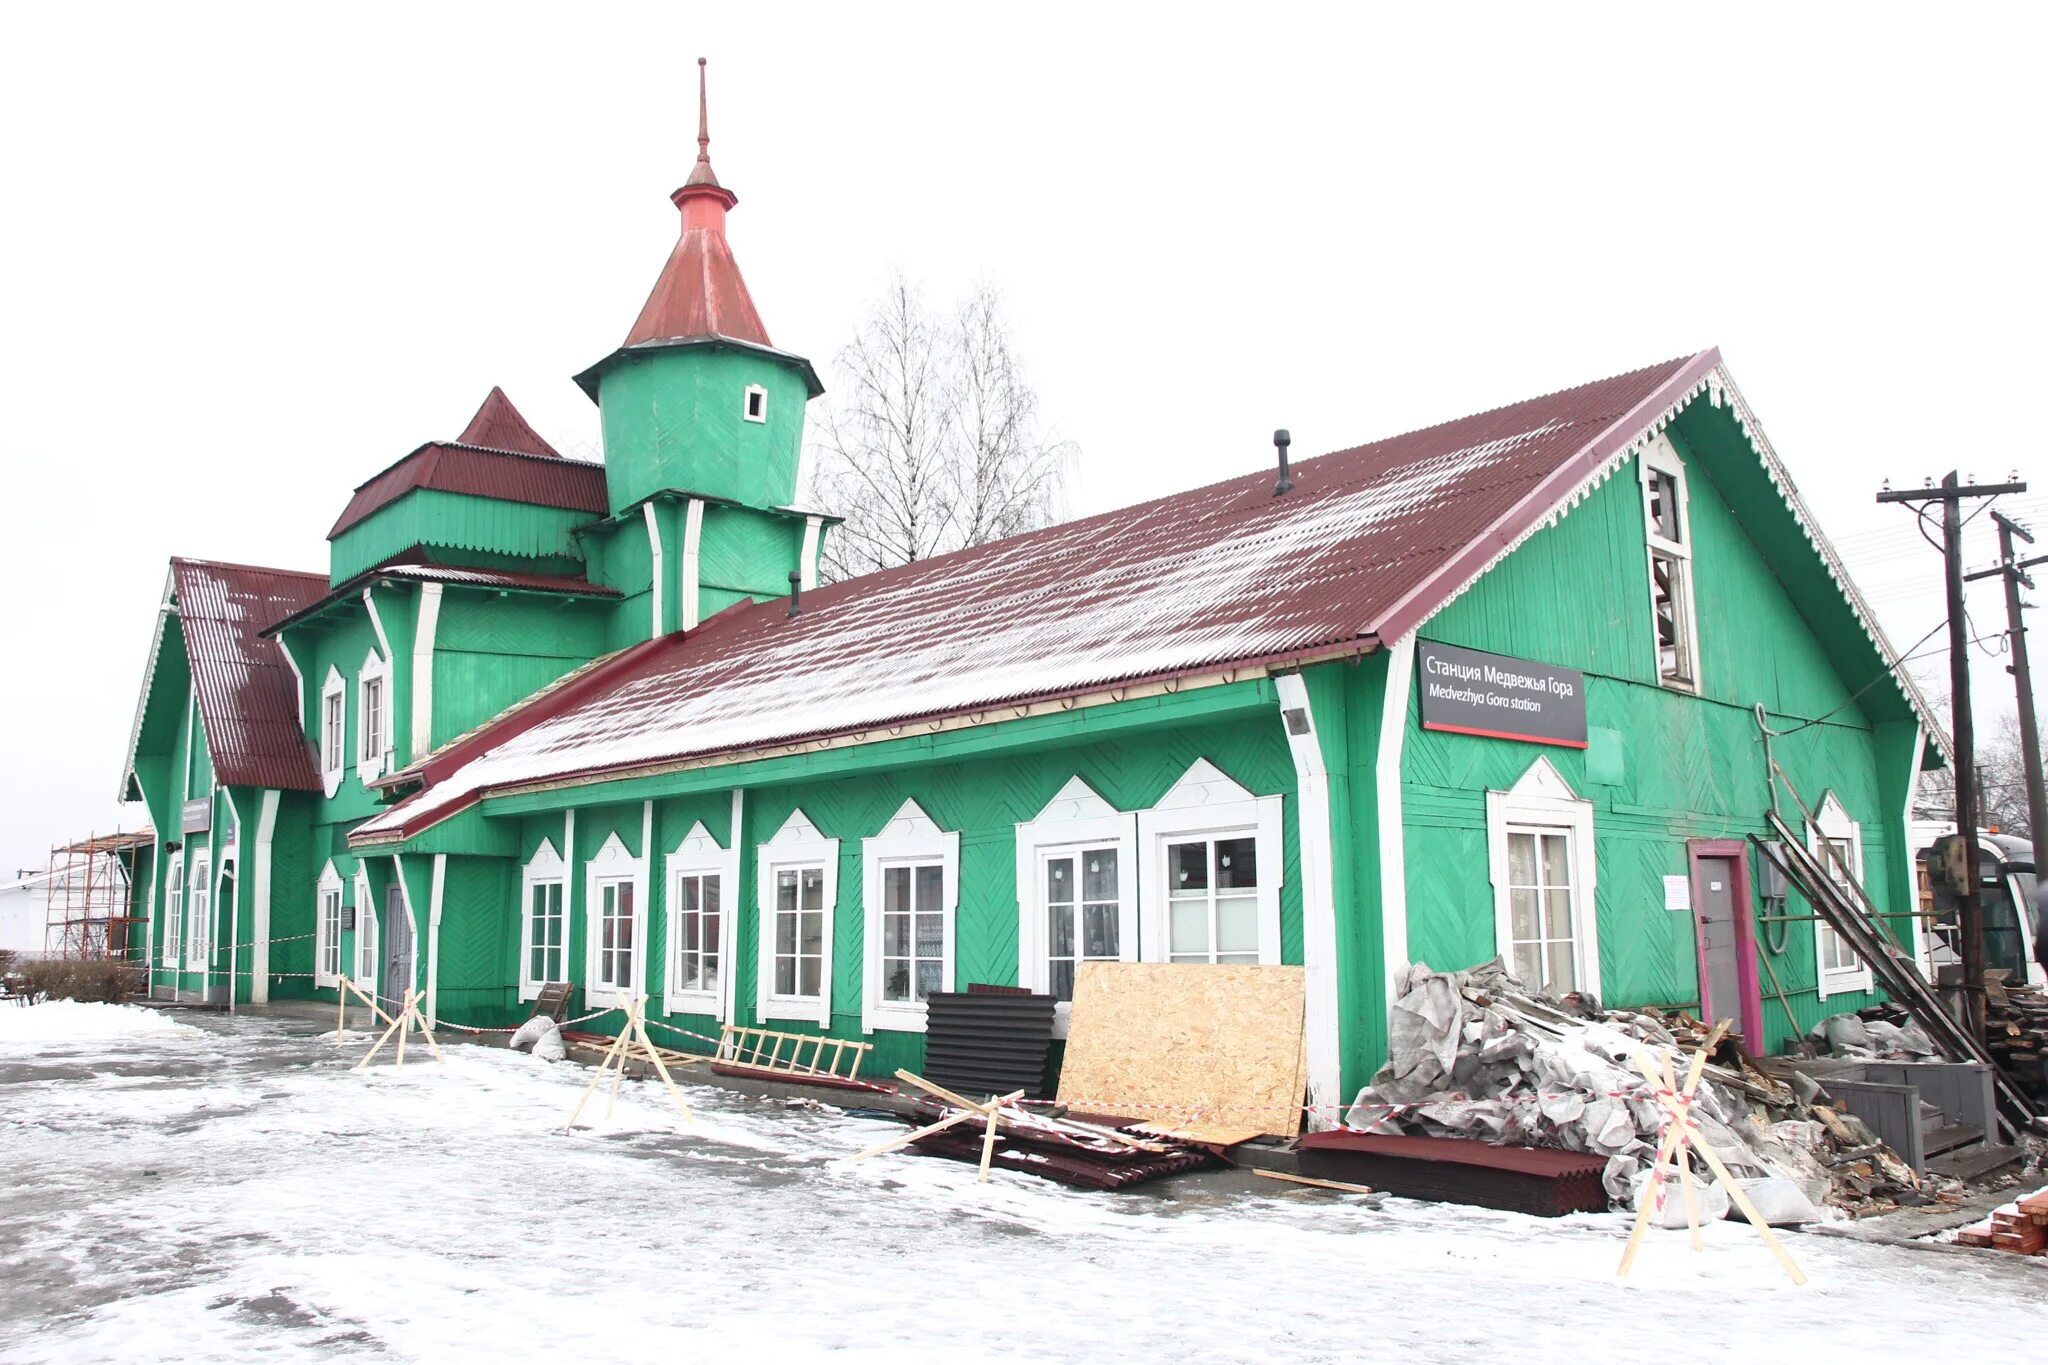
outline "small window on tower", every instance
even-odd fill
[[[766,421],[767,392],[763,386],[751,385],[745,389],[743,415],[747,421],[761,423]]]

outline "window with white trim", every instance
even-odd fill
[[[1489,873],[1496,904],[1496,950],[1524,985],[1559,996],[1575,992],[1598,996],[1599,977],[1592,803],[1581,799],[1546,758],[1538,757],[1510,789],[1486,793]]]
[[[644,961],[645,920],[644,903],[645,860],[631,856],[619,835],[613,832],[587,867],[586,912],[588,916],[585,989],[585,1004],[591,1007],[620,1007],[641,993],[645,978]]]
[[[765,387],[755,384],[745,387],[743,398],[743,416],[746,421],[757,423],[765,423],[768,396]]]
[[[325,794],[331,798],[337,791],[346,766],[346,682],[338,670],[331,665],[322,686],[320,713],[320,738],[321,770]]]
[[[1826,874],[1854,904],[1859,900],[1853,887],[1861,885],[1864,877],[1860,823],[1852,819],[1833,791],[1826,792],[1808,829],[1808,844]],[[1817,917],[1814,921],[1818,995],[1823,999],[1831,995],[1871,990],[1874,981],[1871,969],[1832,925]]]
[[[192,861],[192,876],[186,902],[188,921],[185,932],[185,963],[187,971],[206,971],[210,965],[211,947],[211,916],[212,894],[210,856],[206,849],[195,851]]]
[[[566,866],[551,841],[544,839],[532,859],[524,867],[522,877],[521,910],[522,935],[520,999],[536,999],[545,984],[567,982]]]
[[[359,868],[355,886],[356,910],[353,978],[358,987],[375,998],[379,961],[380,929],[372,884],[366,868]]]
[[[380,775],[384,767],[385,758],[391,747],[391,725],[389,670],[385,661],[373,650],[366,657],[358,674],[357,687],[357,765],[359,778],[366,782]]]
[[[1693,604],[1690,529],[1684,466],[1667,435],[1659,433],[1646,448],[1640,461],[1651,594],[1651,610],[1658,678],[1663,684],[1696,692],[1699,686],[1698,655]]]
[[[954,989],[954,923],[957,904],[959,833],[940,829],[913,800],[906,800],[878,835],[863,840],[864,967],[863,1028],[869,1031],[880,1029],[922,1032],[926,1022],[926,1001],[931,994]]]
[[[828,1027],[831,1019],[832,946],[839,840],[824,838],[801,810],[793,811],[776,835],[757,849],[757,881],[761,938],[758,1015],[764,1019],[806,1020]]]
[[[737,885],[735,855],[719,845],[699,820],[666,859],[667,961],[665,965],[665,1012],[705,1014],[723,1020],[725,987],[731,963],[734,909],[729,903],[730,890]]]
[[[331,861],[324,868],[316,889],[314,985],[323,988],[338,988],[342,965],[343,882]]]
[[[1138,816],[1141,857],[1142,959],[1151,961],[1253,964],[1280,962],[1281,797],[1254,795],[1204,759],[1198,759],[1158,804]]]
[[[175,970],[181,965],[184,894],[184,858],[182,850],[171,854],[166,873],[166,903],[161,957],[162,965]]]
[[[1019,911],[1019,983],[1056,999],[1054,1035],[1066,1037],[1076,972],[1085,961],[1136,960],[1138,947],[1136,846],[1136,816],[1111,806],[1077,775],[1069,780],[1032,821],[1018,823],[1016,852]]]

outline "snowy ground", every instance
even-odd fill
[[[971,1166],[904,1155],[853,1165],[834,1159],[900,1129],[882,1121],[691,1086],[700,1131],[686,1135],[656,1084],[628,1083],[614,1122],[597,1131],[560,1132],[587,1070],[474,1047],[450,1047],[449,1064],[350,1074],[362,1043],[340,1052],[305,1019],[96,1016],[88,1041],[0,1009],[0,1360],[298,1359],[891,1361],[986,1359],[1204,1361],[1349,1359],[1583,1361],[1654,1355],[1699,1360],[1980,1359],[2048,1329],[2048,1265],[1790,1237],[1811,1284],[1795,1289],[1744,1227],[1720,1225],[1697,1257],[1679,1233],[1656,1234],[1629,1284],[1613,1278],[1626,1229],[1619,1216],[1554,1221],[1396,1200],[1379,1207],[1227,1171],[1115,1195],[1073,1191],[1011,1172],[978,1187]]]

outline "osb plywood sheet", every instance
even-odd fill
[[[1148,1118],[1156,1131],[1204,1142],[1229,1143],[1264,1134],[1290,1138],[1300,1130],[1303,1080],[1304,969],[1294,966],[1087,962],[1077,972],[1069,1035],[1059,1083],[1059,1101],[1088,1111]]]

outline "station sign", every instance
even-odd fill
[[[1587,747],[1587,718],[1584,674],[1577,670],[1424,640],[1418,641],[1416,663],[1421,727],[1428,730],[1579,748]]]

